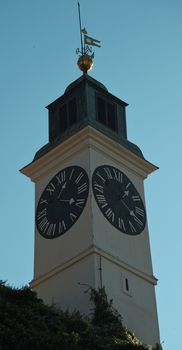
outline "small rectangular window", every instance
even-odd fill
[[[71,100],[70,100],[68,104],[69,118],[69,126],[71,126],[76,123],[77,119],[77,111],[76,100],[75,98]]]
[[[131,279],[129,278],[128,274],[124,273],[121,274],[122,284],[122,289],[123,293],[128,295],[128,296],[132,297]]]
[[[116,114],[115,105],[108,102],[107,105],[107,113],[108,123],[108,127],[114,131],[117,131],[116,120]]]
[[[57,123],[58,122],[56,114],[56,110],[54,107],[54,109],[52,108],[49,112],[49,141],[51,142],[55,140],[56,140],[56,139],[59,135],[59,127]]]
[[[105,125],[110,129],[113,131],[117,132],[117,121],[116,106],[115,104],[110,102],[99,96],[97,96],[97,120],[101,123]]]
[[[97,99],[98,116],[98,121],[103,124],[106,125],[107,125],[106,109],[106,105],[105,100],[99,97]]]
[[[66,104],[64,105],[60,108],[60,133],[63,133],[66,129],[67,131],[68,125],[67,111],[67,107]]]
[[[126,291],[129,291],[129,287],[128,278],[125,278],[125,285]]]

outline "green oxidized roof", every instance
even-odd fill
[[[70,137],[84,127],[90,125],[134,153],[141,158],[144,158],[140,148],[136,145],[130,142],[127,138],[126,121],[125,108],[128,104],[110,93],[104,85],[86,74],[83,75],[70,84],[67,87],[63,95],[47,106],[49,113],[49,135],[50,141],[35,154],[34,160],[39,158]],[[60,121],[60,108],[65,104],[69,102],[71,97],[76,97],[77,101],[77,108],[79,117],[77,122],[70,128],[63,133],[58,134],[55,138],[50,138],[51,130],[58,128]],[[118,128],[117,132],[115,132],[99,122],[98,123],[97,117],[96,96],[101,96],[107,101],[114,103],[117,109]]]
[[[85,80],[89,81],[97,86],[102,89],[106,89],[104,90],[108,91],[106,87],[101,83],[95,79],[91,77],[87,74],[84,74],[76,80],[70,84],[68,86],[65,90],[65,94],[67,92],[78,85],[79,85],[79,84],[83,79],[87,79]]]

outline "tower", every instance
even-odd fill
[[[126,103],[110,93],[104,85],[89,76],[85,72],[82,76],[69,85],[62,96],[47,106],[49,117],[49,142],[36,153],[32,162],[23,168],[21,172],[30,178],[35,184],[35,235],[34,276],[30,285],[47,304],[53,303],[62,308],[77,309],[87,314],[90,312],[89,295],[84,293],[84,285],[89,285],[96,289],[105,285],[108,296],[113,299],[114,305],[122,315],[124,324],[130,329],[145,343],[155,344],[159,342],[159,335],[156,304],[154,287],[157,281],[153,274],[144,193],[144,179],[157,168],[145,159],[140,149],[128,140],[126,124]]]

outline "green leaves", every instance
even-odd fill
[[[118,312],[112,307],[112,301],[108,301],[104,287],[97,291],[91,288],[89,289],[91,301],[93,302],[93,313],[91,318],[82,315],[77,311],[71,313],[62,311],[46,305],[41,300],[36,297],[36,293],[30,290],[27,286],[20,289],[8,287],[4,282],[0,281],[0,350],[38,350],[42,349],[47,350],[138,350],[152,350],[152,348],[144,345],[129,331],[122,325],[122,319]],[[162,350],[160,345],[154,350]]]

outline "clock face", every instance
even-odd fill
[[[116,168],[108,165],[104,165],[96,168],[93,174],[92,179],[92,186],[95,199],[99,208],[107,220],[114,226],[123,233],[131,235],[135,235],[140,234],[144,230],[146,222],[146,215],[144,205],[142,200],[138,192],[135,187],[130,180],[123,172]]]
[[[51,180],[47,185],[42,194],[40,198],[37,206],[36,215],[36,225],[39,232],[43,237],[50,239],[55,238],[63,234],[71,228],[75,223],[78,219],[82,212],[85,206],[87,200],[89,189],[89,181],[88,176],[85,170],[78,166],[70,166],[59,171]]]

